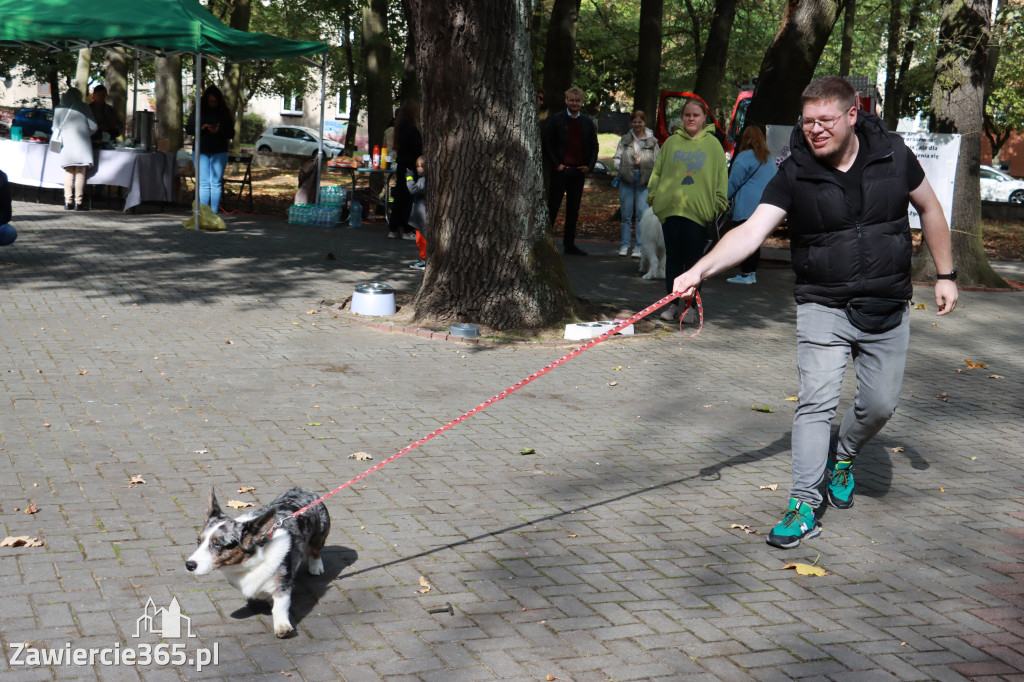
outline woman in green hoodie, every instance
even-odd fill
[[[714,123],[708,123],[708,109],[702,99],[690,98],[684,105],[682,111],[682,125],[676,127],[659,151],[649,183],[648,203],[662,223],[666,250],[666,293],[671,293],[675,277],[690,269],[703,254],[706,243],[705,225],[724,211],[727,205],[728,173],[724,149],[714,134]],[[661,313],[662,320],[676,320],[679,308],[674,302]]]

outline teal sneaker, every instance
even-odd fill
[[[818,536],[821,531],[821,524],[816,521],[813,509],[807,504],[791,498],[789,504],[789,509],[785,514],[782,521],[771,531],[766,540],[768,544],[779,548],[786,549],[798,546],[803,538],[809,539]]]
[[[854,479],[852,471],[853,462],[849,461],[843,462],[837,460],[829,474],[829,481],[827,493],[828,500],[831,505],[840,509],[848,509],[854,505]]]

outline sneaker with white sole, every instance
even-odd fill
[[[730,283],[751,285],[756,283],[756,273],[742,273],[742,274],[726,279]]]
[[[632,257],[635,258],[642,258],[642,248],[638,245],[633,248],[632,253]]]
[[[827,475],[829,479],[827,497],[830,504],[839,509],[848,509],[854,505],[854,482],[852,461],[835,461]]]
[[[671,302],[660,314],[660,319],[671,322],[676,320],[679,313],[679,309],[677,304]]]
[[[625,257],[629,255],[629,247],[626,245],[624,245],[620,247],[618,254],[621,257]]]
[[[773,528],[766,540],[767,544],[783,549],[798,547],[802,539],[809,539],[819,536],[822,526],[815,518],[814,509],[804,502],[791,498],[789,503],[789,507],[780,523]]]
[[[421,259],[411,264],[410,263],[410,268],[420,270],[425,270],[425,260]]]
[[[410,232],[403,234],[401,238],[404,240],[408,240],[415,241],[416,237],[415,232]]]

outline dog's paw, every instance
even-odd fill
[[[322,558],[310,558],[308,566],[308,572],[312,575],[318,576],[324,574],[324,566]]]
[[[277,638],[285,638],[295,631],[289,622],[274,623],[274,632]]]
[[[657,276],[652,272],[648,272],[642,276],[642,279],[649,280],[653,279]]]

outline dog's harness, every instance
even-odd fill
[[[407,446],[398,452],[314,501],[275,523],[274,529],[281,527],[286,520],[300,515],[374,472],[493,404],[507,397],[524,386],[636,322],[680,296],[679,292],[673,292],[584,344],[580,346],[536,372],[509,387],[436,430]],[[683,334],[688,338],[696,337],[702,331],[704,316],[700,295],[698,291],[680,314],[680,331],[682,331],[682,319],[687,311],[695,306],[698,312],[698,328],[693,334]],[[272,536],[273,528],[267,537]]]

